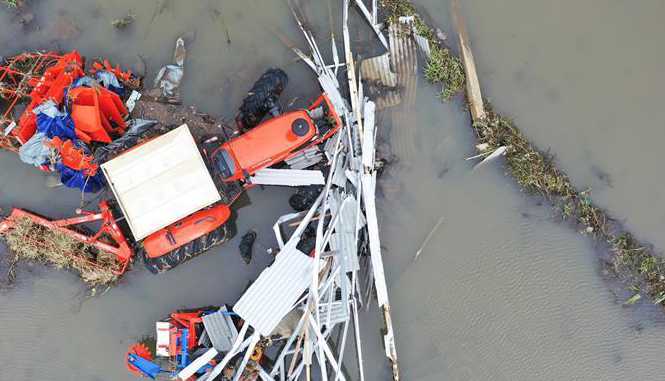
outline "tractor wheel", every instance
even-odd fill
[[[278,99],[288,82],[288,75],[282,70],[277,68],[273,68],[268,70],[256,81],[246,97],[244,99],[239,109],[239,113],[236,120],[241,130],[248,130],[258,125],[268,112],[274,109],[279,110]]]
[[[212,247],[223,243],[232,237],[228,222],[209,233],[194,240],[168,253],[156,258],[149,258],[142,248],[141,251],[146,268],[151,272],[155,274],[167,271],[186,261],[203,253]]]

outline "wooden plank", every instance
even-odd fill
[[[459,0],[452,0],[452,13],[454,22],[458,35],[460,47],[460,52],[465,72],[466,80],[466,93],[472,118],[475,123],[485,119],[485,111],[478,77],[474,59],[470,46],[470,42],[466,28],[465,22],[459,11]]]

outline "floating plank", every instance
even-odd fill
[[[455,26],[457,30],[461,55],[466,77],[466,93],[472,118],[475,123],[485,119],[485,111],[477,72],[473,55],[471,49],[465,22],[459,11],[459,1],[453,0],[452,5],[452,13]]]
[[[257,171],[254,175],[250,177],[250,183],[260,185],[296,186],[319,185],[325,184],[323,173],[318,170],[277,169],[269,168],[268,168]]]

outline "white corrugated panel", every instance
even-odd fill
[[[140,240],[152,233],[220,200],[220,196],[187,125],[182,126],[133,149],[105,163],[101,167],[112,190],[124,214],[135,239]]]
[[[323,154],[318,147],[314,147],[304,150],[297,155],[291,158],[286,160],[286,162],[290,168],[295,169],[304,169],[309,167],[320,162],[323,158]]]
[[[375,151],[375,104],[371,101],[366,101],[364,109],[364,124],[362,148],[362,160],[363,164],[368,170],[374,170]]]
[[[288,312],[292,309],[293,305],[312,282],[313,259],[296,249],[290,250],[286,249],[278,254],[273,264],[262,272],[257,279],[248,289],[234,306],[234,311],[243,319],[264,336],[269,336]]]
[[[344,264],[344,268],[346,272],[357,271],[359,267],[357,248],[358,244],[356,238],[356,219],[358,210],[357,208],[358,204],[353,196],[348,196],[344,201],[341,208],[338,222],[335,227],[335,232],[331,237],[331,246],[332,250],[338,251]]]
[[[362,182],[363,200],[365,205],[370,247],[370,255],[378,303],[380,307],[389,303],[388,296],[381,250],[375,200],[376,176],[376,172],[362,175]]]
[[[255,175],[250,177],[251,184],[266,185],[296,186],[321,185],[325,184],[323,173],[318,170],[307,170],[285,169],[280,169],[266,168],[256,172]]]

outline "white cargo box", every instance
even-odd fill
[[[133,235],[137,241],[187,216],[220,200],[221,198],[187,125],[185,124],[178,128],[133,149],[101,165],[104,174],[122,210]]]

